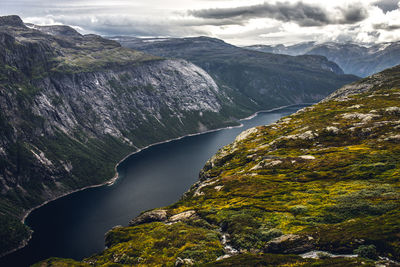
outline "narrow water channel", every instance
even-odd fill
[[[232,142],[239,133],[246,129],[256,126],[270,124],[282,117],[293,113],[306,105],[298,105],[267,112],[263,112],[251,119],[242,121],[243,126],[239,128],[231,128],[185,138],[151,147],[131,156],[119,165],[118,170],[120,178],[114,185],[92,188],[66,196],[50,203],[32,212],[25,222],[34,230],[33,238],[26,247],[20,250],[0,259],[0,266],[28,266],[38,261],[51,257],[73,258],[78,260],[87,257],[104,249],[104,234],[115,225],[127,225],[129,221],[143,211],[172,204],[197,181],[199,172],[207,160],[223,146]]]

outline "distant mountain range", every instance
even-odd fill
[[[244,48],[258,51],[277,54],[283,54],[295,56],[302,55],[318,55],[325,56],[327,59],[336,63],[342,68],[345,73],[349,74],[353,74],[361,77],[365,77],[381,71],[387,68],[400,64],[400,42],[392,42],[377,44],[370,46],[364,46],[353,43],[342,43],[328,42],[324,43],[308,42],[287,46],[281,44],[273,46],[269,45],[258,45],[248,46]]]

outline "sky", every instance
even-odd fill
[[[219,38],[236,45],[268,44],[291,44],[308,41],[324,42],[329,41],[365,43],[378,43],[394,41],[400,41],[400,0],[337,0],[333,1],[311,0],[273,0],[267,1],[249,0],[92,0],[0,0],[0,15],[19,15],[24,21],[40,25],[64,24],[72,26],[82,33],[94,33],[107,36],[125,35],[143,37],[173,37],[206,36]]]

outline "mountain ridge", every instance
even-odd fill
[[[269,45],[256,45],[244,47],[248,49],[269,53],[286,54],[295,56],[300,55],[321,55],[338,64],[343,69],[345,73],[352,74],[362,77],[368,76],[394,66],[400,64],[400,59],[398,56],[400,48],[400,42],[391,42],[379,44],[373,44],[369,46],[353,43],[345,43],[327,42],[323,43],[313,42],[306,42],[288,46],[282,45],[277,45],[273,46]]]
[[[303,102],[316,102],[323,98],[324,92],[333,91],[339,84],[343,85],[359,78],[349,75],[342,75],[342,71],[335,63],[327,61],[324,57],[307,55],[297,57],[269,54],[254,52],[234,46],[218,39],[207,37],[175,38],[152,38],[144,39],[120,36],[113,38],[124,46],[158,56],[170,58],[182,58],[200,66],[210,74],[221,88],[225,88],[228,92],[232,92],[235,101],[241,104],[241,99],[251,98],[251,102],[242,102],[243,106],[250,108],[266,109],[273,108],[270,103],[277,103],[281,106]]]

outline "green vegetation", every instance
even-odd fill
[[[177,257],[184,258],[190,258],[198,262],[208,262],[224,254],[219,239],[219,233],[215,231],[189,225],[182,223],[167,225],[163,223],[149,223],[151,224],[140,225],[135,227],[121,228],[114,229],[107,234],[106,241],[109,249],[97,256],[86,259],[85,262],[101,265],[112,261],[116,263],[130,264],[161,265],[166,262],[175,262]],[[154,251],[162,251],[162,254],[154,253]]]
[[[387,71],[374,78],[377,82],[372,90],[349,96],[331,99],[300,111],[271,125],[254,128],[240,135],[234,143],[223,148],[207,162],[200,175],[201,183],[194,185],[177,203],[164,208],[168,218],[165,222],[148,223],[114,229],[107,236],[108,249],[83,261],[83,263],[94,263],[100,266],[113,263],[124,264],[121,260],[145,260],[144,265],[173,266],[179,258],[189,259],[200,265],[221,266],[375,266],[378,255],[400,261],[400,139],[399,103],[400,89],[397,85],[400,67]],[[242,253],[226,259],[216,260],[222,254],[218,239],[222,239],[222,235],[228,236],[228,243]],[[319,253],[319,259],[305,259],[296,255],[314,250],[326,251],[335,254],[360,254],[357,258],[332,258],[326,253]],[[42,262],[36,266],[59,266],[65,260],[55,259]],[[360,87],[371,82],[370,78],[352,86]],[[186,246],[197,246],[197,248],[184,253]],[[181,218],[178,223],[171,224],[177,216]],[[211,252],[203,247],[216,248]],[[184,233],[181,238],[178,233],[183,229]],[[197,216],[187,217],[188,212]],[[145,237],[140,236],[146,231]]]
[[[374,245],[363,245],[354,250],[354,253],[359,255],[360,257],[367,258],[375,260],[378,259],[378,254]]]
[[[2,241],[0,244],[0,251],[7,251],[11,247],[17,247],[20,245],[20,241],[28,238],[30,234],[30,231],[28,227],[20,223],[20,221],[14,218],[8,218],[4,216],[0,216],[0,238]]]
[[[114,47],[110,49],[104,49],[92,51],[84,49],[80,46],[75,48],[62,49],[64,55],[55,58],[56,65],[51,70],[55,72],[66,73],[74,73],[91,72],[106,69],[104,68],[130,66],[148,61],[161,60],[161,58],[145,54],[141,52],[119,47]]]

